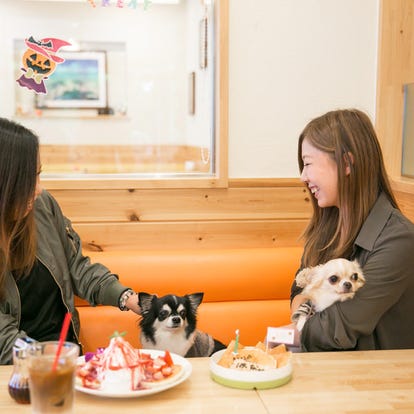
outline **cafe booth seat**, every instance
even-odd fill
[[[122,283],[138,292],[146,292],[160,296],[168,294],[182,295],[199,292],[204,292],[204,297],[198,311],[198,328],[226,344],[234,338],[236,329],[240,331],[240,344],[251,345],[264,340],[268,326],[275,327],[290,323],[290,287],[300,263],[302,247],[281,247],[279,248],[254,248],[202,250],[146,251],[88,252],[92,262],[99,262],[105,265],[114,273],[118,275]],[[125,338],[136,347],[140,347],[139,336],[139,324],[140,316],[131,311],[121,312],[118,308],[109,306],[92,306],[77,297],[75,303],[80,315],[81,324],[80,339],[85,351],[93,351],[108,344],[110,337],[114,332],[125,333]]]

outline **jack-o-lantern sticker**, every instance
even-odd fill
[[[24,73],[16,80],[20,86],[25,87],[38,93],[46,93],[46,89],[44,81],[53,73],[57,65],[65,61],[63,58],[56,55],[56,52],[62,47],[71,45],[70,43],[60,39],[52,38],[45,38],[38,41],[31,36],[30,38],[25,40],[27,48],[23,55],[22,60],[23,66],[21,69]]]

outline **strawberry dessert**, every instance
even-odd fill
[[[181,370],[181,366],[175,365],[168,350],[153,358],[149,352],[133,348],[131,344],[125,340],[120,336],[115,336],[111,338],[108,348],[99,348],[96,353],[85,356],[85,363],[79,366],[76,374],[78,383],[84,387],[94,389],[113,391],[125,389],[126,385],[131,391],[146,389],[153,387],[170,379],[177,376]]]

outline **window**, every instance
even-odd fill
[[[90,2],[86,1],[32,0],[2,0],[0,7],[0,16],[6,16],[7,41],[3,42],[4,56],[13,56],[13,72],[0,79],[0,87],[15,104],[0,103],[1,116],[11,117],[38,133],[41,142],[42,180],[50,188],[92,188],[136,186],[159,187],[195,186],[199,187],[222,186],[227,183],[227,73],[227,1],[197,0],[134,2],[111,0]],[[51,41],[53,52],[49,53]]]

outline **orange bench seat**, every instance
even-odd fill
[[[236,328],[240,330],[240,342],[247,345],[252,345],[265,338],[267,326],[279,326],[290,322],[289,300],[291,283],[300,264],[302,247],[279,247],[277,248],[258,248],[195,250],[98,252],[89,254],[92,261],[102,263],[118,275],[122,283],[138,292],[143,291],[161,296],[168,294],[182,295],[197,292],[204,292],[204,298],[198,313],[198,328],[206,332],[226,344],[234,337]],[[140,317],[132,312],[121,312],[116,308],[108,306],[93,307],[77,297],[75,303],[81,317],[81,332],[80,337],[85,352],[94,350],[98,347],[107,345],[110,336],[115,330],[126,333],[126,339],[136,347],[140,347],[138,322]]]

